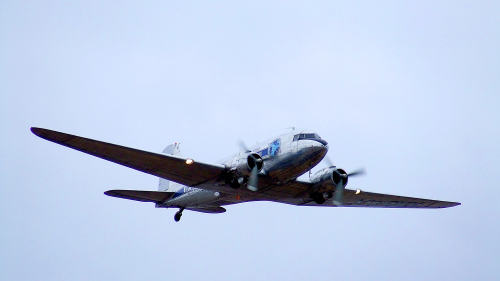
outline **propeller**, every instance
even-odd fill
[[[243,140],[240,139],[238,142],[238,145],[240,148],[241,149],[245,152],[251,152],[246,145]]]
[[[258,191],[258,179],[259,167],[262,167],[262,162],[263,162],[262,158],[258,158],[256,157],[252,154],[250,154],[249,157],[252,158],[254,164],[250,174],[249,179],[247,184],[247,188],[252,191]],[[246,145],[243,140],[240,139],[238,142],[238,147],[239,145],[240,149],[247,153],[250,153],[251,151]]]
[[[325,156],[323,159],[326,163],[328,167],[335,167],[335,166],[328,156]]]
[[[262,158],[257,158],[252,154],[250,154],[249,157],[251,157],[253,159],[254,163],[254,165],[251,172],[247,186],[248,189],[252,191],[258,191],[258,179],[259,165],[260,167],[263,161]]]
[[[343,199],[345,188],[344,182],[347,182],[348,177],[353,176],[357,176],[366,174],[366,169],[362,168],[347,174],[343,173],[342,174],[339,170],[335,169],[335,172],[338,173],[340,179],[335,189],[334,193],[334,197],[333,204],[337,206],[341,206],[343,203]]]
[[[345,188],[344,184],[343,183],[343,178],[347,178],[347,175],[345,174],[341,174],[341,176],[336,188],[335,188],[333,204],[337,206],[338,206],[342,205],[343,201],[343,195]]]
[[[348,177],[355,176],[364,175],[366,174],[366,170],[364,168],[360,168],[360,169],[354,171],[349,173],[350,174],[347,174]]]
[[[343,199],[345,188],[344,182],[345,183],[347,183],[348,178],[352,176],[358,176],[366,174],[366,170],[363,168],[358,169],[347,174],[342,172],[344,171],[342,170],[336,169],[335,164],[334,166],[332,162],[328,157],[324,157],[324,159],[326,163],[329,167],[335,168],[334,172],[336,172],[339,176],[339,181],[335,189],[334,193],[334,197],[333,204],[337,206],[339,206],[343,204]]]
[[[364,168],[360,168],[346,175],[349,176],[353,176],[362,175],[366,174],[366,170]],[[328,167],[336,167],[327,155],[323,159],[326,163]],[[339,174],[340,176],[340,173]]]

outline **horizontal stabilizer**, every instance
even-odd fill
[[[163,202],[173,197],[175,193],[173,192],[152,191],[130,190],[110,190],[103,193],[107,195],[114,197],[132,200],[144,202],[152,202],[156,203]]]

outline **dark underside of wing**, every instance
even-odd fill
[[[445,208],[460,205],[460,203],[427,199],[409,197],[393,195],[368,192],[359,192],[357,195],[355,190],[346,189],[344,193],[343,204],[340,206],[333,205],[333,198],[327,199],[325,203],[321,204],[316,203],[309,195],[312,187],[311,183],[303,181],[297,180],[281,186],[276,186],[273,191],[269,190],[268,193],[273,195],[274,199],[270,200],[271,201],[295,205],[302,206],[343,207],[361,207],[384,208]],[[279,195],[281,192],[282,196]]]
[[[180,183],[189,186],[196,186],[202,184],[216,181],[222,176],[225,171],[225,166],[217,164],[206,163],[195,161],[191,164],[187,164],[185,158],[164,154],[150,152],[122,146],[72,135],[55,131],[39,128],[31,128],[31,131],[36,135],[42,138],[61,145],[104,159],[136,170]]]
[[[409,197],[392,195],[367,192],[362,192],[358,194],[353,190],[345,190],[343,204],[339,207],[360,207],[383,208],[445,208],[460,205],[460,203],[427,199]],[[309,200],[302,205],[309,206],[313,205],[320,206],[335,206],[331,198],[323,204],[319,205],[311,200]]]
[[[445,208],[460,205],[460,203],[427,199],[409,197],[376,193],[368,192],[362,192],[358,194],[353,190],[345,190],[342,207],[365,207],[388,208]],[[330,198],[325,204],[333,205],[333,204]]]

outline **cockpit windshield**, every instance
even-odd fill
[[[295,141],[305,139],[320,139],[322,138],[318,135],[314,133],[309,133],[305,134],[298,134],[294,136],[293,141]]]

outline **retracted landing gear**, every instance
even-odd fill
[[[325,203],[326,199],[324,198],[323,194],[318,192],[315,192],[310,194],[311,200],[312,198],[315,202],[316,203],[321,205],[321,204]]]
[[[175,221],[177,222],[181,219],[183,210],[185,209],[184,207],[180,207],[180,210],[179,211],[175,213],[174,218]]]

